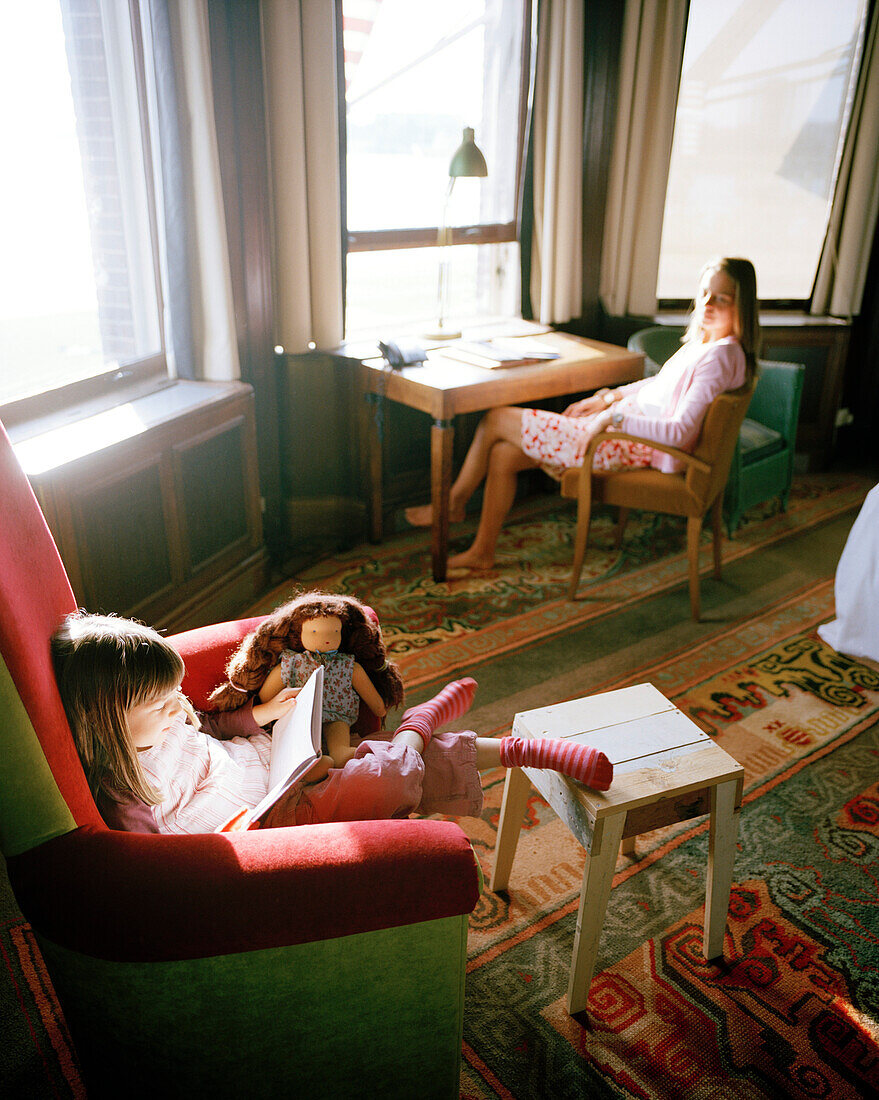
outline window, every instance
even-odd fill
[[[3,102],[2,137],[6,168],[0,177],[0,214],[4,254],[0,280],[0,406],[50,392],[59,404],[131,381],[133,376],[165,371],[148,150],[145,139],[143,67],[133,49],[132,20],[137,28],[138,5],[106,0],[33,0],[5,6],[0,21],[0,94]],[[23,408],[42,412],[49,404],[26,401]]]
[[[657,295],[661,300],[691,300],[699,267],[713,253],[748,256],[756,264],[761,299],[805,305],[811,294],[828,221],[837,169],[859,63],[868,0],[691,0],[664,218]]]
[[[424,328],[436,323],[439,257],[436,243],[449,181],[448,166],[466,127],[472,127],[489,168],[486,179],[457,179],[449,204],[446,224],[452,228],[452,245],[448,248],[449,314],[457,324],[479,317],[515,314],[518,304],[518,257],[516,222],[529,51],[530,3],[522,0],[343,0],[343,41],[345,56],[347,153],[347,336]]]

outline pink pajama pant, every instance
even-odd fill
[[[476,733],[468,732],[434,734],[423,755],[411,748],[376,739],[365,740],[357,749],[356,756],[340,769],[332,769],[326,778],[315,784],[294,788],[290,796],[271,817],[271,826],[294,825],[406,817],[415,811],[424,815],[438,813],[453,816],[478,816],[482,809],[483,795],[480,776],[476,764]]]

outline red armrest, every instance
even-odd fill
[[[208,710],[208,696],[223,681],[227,662],[243,638],[262,621],[263,615],[252,618],[221,623],[194,629],[169,637],[168,640],[180,654],[186,667],[182,690],[192,703],[196,710]]]
[[[328,939],[470,912],[479,898],[476,858],[463,831],[454,822],[406,819],[304,826],[239,833],[188,836],[127,833],[85,826],[8,860],[9,876],[21,909],[37,931],[58,944],[97,957],[120,961],[149,961],[207,957]]]

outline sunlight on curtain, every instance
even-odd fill
[[[208,381],[237,380],[240,376],[236,326],[212,92],[207,0],[169,7],[177,80],[178,109],[187,139],[188,163],[184,186],[190,191],[189,216],[186,227],[186,241],[189,264],[189,305],[196,379]]]
[[[580,315],[582,307],[582,158],[583,136],[583,54],[584,12],[581,0],[555,0],[551,5],[541,5],[534,111],[534,227],[531,260],[531,295],[534,318],[542,323],[562,323]]]
[[[846,318],[860,311],[879,210],[879,174],[876,161],[879,143],[879,8],[875,6],[863,58],[862,69],[840,167],[829,226],[812,300],[812,314],[828,313]]]
[[[656,276],[659,263],[662,222],[688,4],[686,0],[630,0],[626,5],[621,53],[617,119],[609,181],[600,284],[604,307],[612,314],[652,314],[656,308]],[[690,273],[690,284],[695,283],[702,260]]]
[[[263,0],[263,30],[276,259],[276,340],[290,353],[304,352],[311,345],[324,348],[336,347],[343,338],[339,147],[334,5],[303,0]]]

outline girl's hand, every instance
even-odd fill
[[[286,714],[296,706],[296,698],[301,688],[284,688],[267,702],[254,704],[252,713],[255,721],[259,726],[263,727]]]
[[[595,395],[582,399],[568,406],[564,411],[563,415],[577,418],[593,414],[602,411],[607,407],[603,397]]]
[[[589,426],[589,432],[586,445],[596,436],[611,427],[612,417],[612,412],[607,410],[595,418]]]

